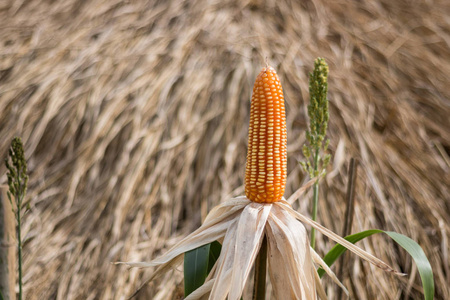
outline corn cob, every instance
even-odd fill
[[[268,66],[258,74],[252,92],[247,158],[245,178],[245,192],[248,199],[255,202],[264,203],[272,203],[281,200],[285,189],[287,169],[287,153],[286,149],[287,139],[284,100],[282,88],[278,77],[275,70],[272,67]]]

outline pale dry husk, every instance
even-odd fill
[[[271,204],[253,203],[245,197],[239,197],[224,202],[216,207],[209,213],[201,227],[183,239],[161,256],[149,262],[121,262],[117,263],[139,268],[160,267],[145,284],[149,282],[158,275],[170,268],[174,268],[182,262],[183,254],[216,240],[221,242],[222,246],[220,255],[204,284],[185,299],[190,300],[202,299],[223,300],[236,300],[240,299],[264,237],[266,235],[268,247],[267,256],[269,265],[268,270],[273,290],[273,294],[276,299],[290,299],[317,300],[316,290],[322,300],[328,299],[318,276],[314,262],[324,268],[328,275],[348,294],[348,292],[332,271],[310,245],[307,233],[301,221],[315,228],[320,232],[339,243],[365,260],[386,271],[402,275],[377,258],[345,240],[334,233],[292,209],[288,202],[284,200]]]
[[[344,200],[348,161],[352,156],[361,159],[356,190],[356,208],[353,232],[371,228],[395,230],[420,242],[434,269],[437,299],[450,299],[448,243],[450,226],[449,186],[450,96],[448,85],[450,70],[450,26],[448,0],[415,2],[403,0],[347,1],[137,1],[99,0],[29,1],[5,0],[0,2],[0,151],[3,158],[12,136],[21,135],[25,143],[30,173],[29,197],[32,209],[25,219],[25,294],[27,299],[124,299],[153,272],[110,265],[112,261],[149,261],[199,227],[209,210],[220,202],[242,194],[251,86],[266,56],[279,75],[285,93],[288,134],[288,182],[286,197],[302,185],[304,175],[298,166],[307,123],[308,75],[316,56],[325,57],[330,66],[330,149],[333,155],[332,167],[322,182],[318,222],[338,233],[342,230],[345,207]],[[369,265],[352,256],[343,282],[349,289],[350,295],[359,299],[420,299],[421,291],[417,271],[404,251],[382,236],[376,236],[360,243],[361,247],[409,275],[404,277],[393,276]],[[178,269],[159,277],[139,294],[140,299],[172,299],[182,295],[182,272]],[[305,215],[311,210],[308,193],[295,208]],[[334,244],[319,235],[317,252],[321,255]],[[336,285],[325,282],[330,299],[334,297]],[[6,174],[2,164],[0,174]]]

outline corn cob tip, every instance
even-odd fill
[[[287,141],[285,112],[283,91],[276,71],[271,67],[267,65],[261,71],[257,77],[254,86],[251,101],[251,106],[247,157],[245,183],[245,190],[247,198],[254,202],[267,203],[272,203],[281,200],[284,193],[286,181],[286,172],[287,154],[286,147]]]

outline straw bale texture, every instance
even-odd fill
[[[371,228],[393,230],[412,237],[422,245],[434,269],[437,299],[450,299],[449,247],[450,227],[449,173],[450,131],[450,8],[447,0],[303,1],[170,1],[66,0],[46,1],[2,0],[0,6],[0,156],[5,157],[10,140],[17,135],[23,137],[30,171],[28,198],[32,208],[25,218],[25,294],[27,299],[124,299],[152,272],[111,265],[115,260],[147,261],[199,226],[209,210],[223,200],[243,193],[251,88],[266,56],[279,75],[285,93],[288,137],[288,160],[287,197],[304,182],[305,176],[298,164],[307,126],[308,74],[317,56],[325,57],[330,67],[330,147],[333,157],[328,173],[321,186],[319,222],[340,234],[344,222],[346,173],[350,157],[360,158],[356,192],[356,208],[353,232]],[[354,299],[421,299],[421,289],[417,271],[404,251],[383,236],[376,236],[359,243],[363,247],[410,276],[400,278],[386,274],[351,255],[350,277],[344,280]],[[182,271],[175,269],[145,287],[138,299],[179,299],[182,294]],[[297,209],[308,215],[311,208],[309,193],[299,203]],[[318,252],[322,254],[334,244],[319,235]],[[328,293],[332,300],[335,293],[335,284],[328,284]],[[1,183],[7,181],[3,164],[0,168]]]

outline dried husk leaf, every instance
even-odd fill
[[[322,267],[325,271],[331,278],[331,279],[343,289],[347,296],[349,295],[347,289],[337,277],[334,273],[323,260],[315,251],[312,247],[310,247],[312,258],[314,262]]]
[[[357,246],[349,242],[335,233],[316,222],[304,216],[296,211],[292,209],[288,202],[284,200],[279,201],[275,204],[283,208],[294,216],[300,221],[309,225],[315,228],[320,232],[336,242],[342,245],[357,255],[381,269],[385,271],[394,273],[398,275],[403,275],[405,274],[396,271],[391,267],[387,264],[382,261],[371,254],[363,250]]]
[[[223,238],[230,224],[234,222],[239,215],[239,211],[243,209],[250,201],[242,197],[234,198],[214,208],[207,217],[203,225],[176,244],[163,255],[149,262],[118,262],[115,264],[125,264],[131,267],[139,267],[141,268],[158,266],[169,262],[176,257],[201,246]]]
[[[217,267],[214,277],[216,278],[216,282],[213,286],[209,300],[210,299],[214,299],[216,300],[225,299],[230,289],[231,283],[232,268],[234,267],[233,263],[236,251],[235,245],[236,233],[237,233],[238,221],[236,221],[229,227],[224,239],[220,256],[217,262],[216,261]]]
[[[314,273],[314,277],[316,284],[317,288],[317,292],[321,300],[326,300],[328,299],[325,291],[321,283],[320,278],[317,272]]]
[[[240,298],[246,282],[259,250],[262,242],[264,230],[272,205],[270,204],[266,204],[250,203],[243,211],[239,221],[236,239],[236,250],[233,270],[232,273],[232,288],[227,299],[231,300],[237,300]]]
[[[269,273],[275,294],[277,299],[294,299],[315,300],[316,296],[314,274],[315,270],[311,260],[309,242],[304,226],[281,207],[274,204],[274,206],[268,220],[267,229],[267,238],[269,246],[268,250],[269,264]]]

